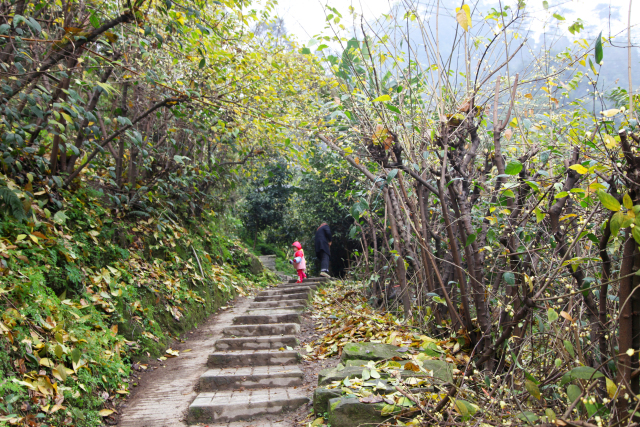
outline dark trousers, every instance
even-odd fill
[[[323,251],[319,253],[320,266],[320,270],[323,271],[329,271],[329,267],[330,255]]]

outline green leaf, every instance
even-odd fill
[[[545,215],[540,209],[536,207],[534,211],[536,216],[536,222],[539,223],[544,219]]]
[[[549,4],[547,0],[544,0],[543,2],[543,6],[545,10],[548,10]]]
[[[556,13],[555,14],[554,12],[553,17],[560,21],[564,21],[565,19],[564,17]]]
[[[370,372],[369,370],[365,368],[362,373],[362,378],[364,381],[369,380],[371,376],[370,377]]]
[[[392,404],[387,404],[382,408],[381,413],[382,416],[387,416],[393,414],[396,410],[396,406]]]
[[[513,273],[509,272],[505,272],[504,274],[503,272],[503,278],[506,283],[510,285],[515,285],[515,277]]]
[[[602,37],[602,33],[601,31],[596,40],[595,47],[595,60],[597,64],[601,63],[603,59],[603,54]]]
[[[551,323],[558,319],[558,317],[559,317],[557,313],[553,308],[549,308],[547,313],[549,322]]]
[[[531,424],[535,423],[538,419],[538,416],[533,413],[534,412],[529,411],[525,411],[517,415],[517,418],[521,419],[523,421],[527,422]]]
[[[591,367],[585,366],[581,366],[575,368],[568,372],[563,375],[560,382],[561,386],[566,384],[576,379],[580,379],[584,380],[595,379],[605,376]]]
[[[545,414],[547,418],[547,421],[553,423],[556,419],[557,418],[555,413],[552,409],[548,408],[545,409]]]
[[[621,206],[619,202],[611,195],[602,190],[598,190],[597,195],[602,205],[607,209],[611,211],[616,212],[620,210]]]
[[[505,170],[505,174],[512,175],[517,175],[523,169],[523,165],[518,161],[512,161],[506,166]]]
[[[81,353],[79,349],[76,348],[75,347],[71,353],[71,356],[73,363],[78,363],[81,357]]]
[[[391,100],[391,98],[390,96],[385,94],[386,95],[382,95],[372,100],[374,101],[371,102],[386,102]]]
[[[582,379],[584,380],[595,379],[603,377],[604,375],[593,368],[588,366],[580,366],[571,370],[570,373],[573,379]]]
[[[526,390],[530,393],[530,395],[538,400],[542,399],[541,398],[541,394],[540,391],[538,387],[534,382],[527,379],[526,381],[525,379],[525,386]]]
[[[468,235],[466,240],[465,247],[469,246],[470,245],[476,240],[477,236],[477,234],[473,233],[475,234],[472,234]]]
[[[569,403],[573,403],[575,400],[579,398],[582,392],[580,388],[576,385],[572,384],[568,386],[567,390],[567,394],[569,401]]]
[[[633,228],[632,229],[632,235],[635,241],[640,245],[640,227],[636,226]]]
[[[311,50],[309,48],[305,47],[301,49],[301,54],[308,55],[306,54],[311,54]]]
[[[91,24],[94,28],[99,28],[100,26],[100,21],[96,15],[95,13],[92,13],[89,19],[89,20]]]
[[[401,113],[399,109],[395,106],[391,104],[387,103],[385,105],[387,109],[396,113],[399,114]]]
[[[567,340],[563,340],[564,346],[567,351],[571,356],[573,359],[575,356],[574,348],[571,342]]]
[[[65,213],[65,211],[58,211],[53,217],[54,222],[59,223],[57,224],[63,225],[68,218]]]
[[[633,208],[633,203],[628,193],[625,193],[624,197],[623,195],[623,204],[628,210],[632,210]]]
[[[568,196],[569,194],[568,192],[564,191],[555,195],[554,198],[558,199],[559,198],[563,198]]]
[[[624,217],[623,213],[620,211],[613,215],[613,216],[610,222],[610,229],[613,236],[617,236],[621,227]]]

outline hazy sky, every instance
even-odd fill
[[[585,31],[580,35],[584,37],[594,37],[601,29],[606,37],[610,31],[612,35],[624,32],[617,40],[626,39],[626,31],[629,0],[548,0],[549,9],[545,12],[542,0],[526,0],[527,9],[533,18],[531,27],[538,35],[545,31],[557,31],[557,20],[550,18],[552,13],[558,13],[567,19],[560,24],[560,32],[567,34],[566,28],[579,18],[585,22]],[[314,35],[322,32],[325,25],[324,3],[337,8],[344,17],[348,17],[348,7],[351,5],[368,20],[373,19],[388,11],[398,1],[382,0],[280,0],[275,10],[284,19],[289,33],[295,34],[300,42],[304,44]],[[455,9],[463,1],[440,0],[440,16],[450,22],[453,26]],[[636,0],[632,14],[632,42],[640,42],[640,3]],[[482,0],[477,10],[485,12],[498,4],[495,0]],[[402,0],[405,4],[409,2],[427,5],[431,9],[437,0]],[[507,0],[502,5],[514,3]],[[475,19],[481,19],[478,15]]]

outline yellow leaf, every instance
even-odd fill
[[[583,166],[579,164],[575,164],[569,167],[569,169],[571,169],[577,172],[582,175],[588,172],[588,169]]]
[[[108,409],[103,409],[99,411],[99,415],[103,417],[105,417],[110,415],[115,412],[115,411]]]
[[[599,113],[605,117],[612,117],[620,113],[620,110],[618,109],[608,109],[610,110],[601,111],[601,113]]]
[[[606,379],[606,388],[610,398],[613,398],[615,395],[617,391],[617,387],[616,385],[611,379],[607,378]]]
[[[27,236],[25,234],[21,234],[16,237],[16,242],[18,242],[25,239]]]
[[[571,322],[573,322],[573,318],[566,312],[565,311],[561,311],[560,316]]]
[[[604,138],[604,140],[606,148],[611,149],[615,148],[617,146],[617,142],[611,135],[605,134],[603,138]]]
[[[462,28],[467,32],[472,25],[470,14],[470,7],[466,4],[460,8],[456,8],[456,20]]]
[[[54,367],[54,365],[52,361],[50,359],[46,358],[41,358],[39,362],[40,365],[43,366],[50,367],[50,368]]]
[[[32,241],[37,244],[38,244],[38,238],[35,236],[30,234],[29,236]]]

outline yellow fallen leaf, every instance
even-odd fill
[[[116,411],[108,409],[107,409],[103,409],[99,411],[99,415],[103,417],[105,417],[110,415]]]

